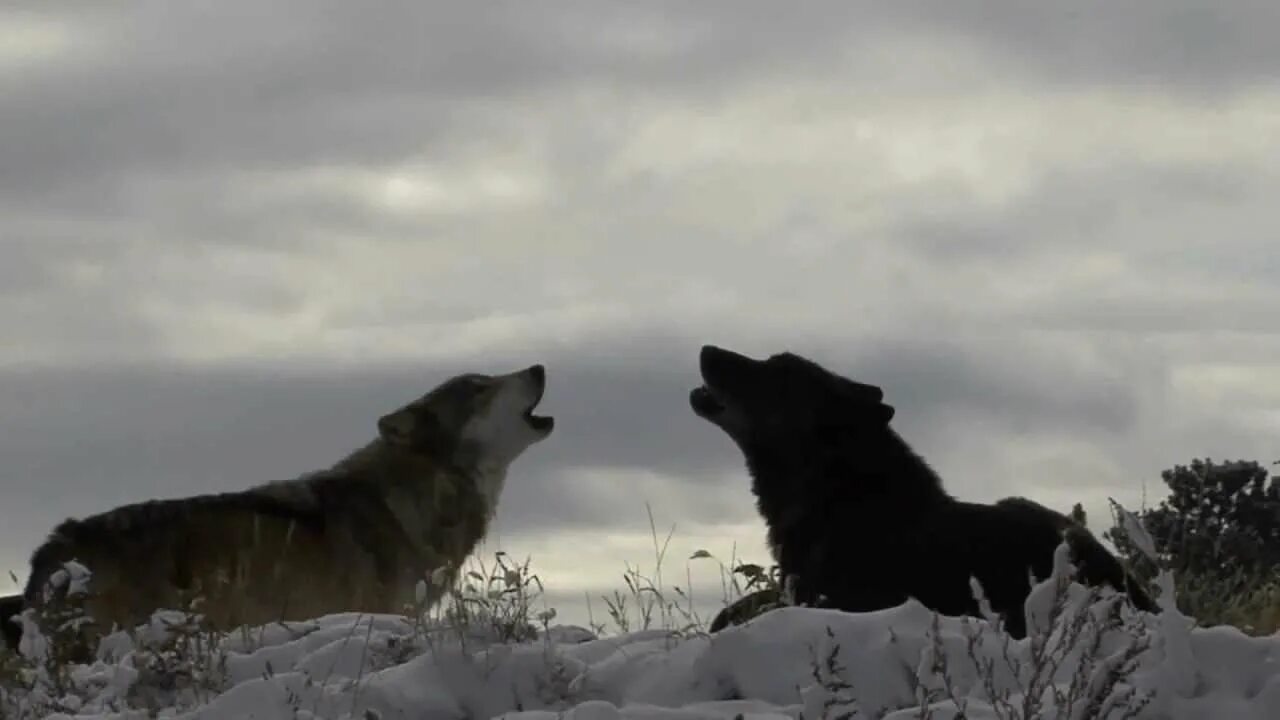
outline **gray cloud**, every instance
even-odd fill
[[[324,466],[369,436],[373,417],[452,370],[546,362],[554,369],[548,407],[562,419],[555,438],[520,460],[499,515],[503,532],[525,543],[647,533],[643,502],[708,536],[758,531],[738,451],[685,407],[699,344],[712,341],[759,355],[790,348],[887,390],[901,430],[965,498],[1023,492],[1064,507],[1081,498],[1096,516],[1107,493],[1135,498],[1139,481],[1191,456],[1262,457],[1278,429],[1276,286],[1277,104],[1270,82],[1280,70],[1273,2],[1077,4],[809,2],[802,11],[762,2],[612,4],[579,0],[556,3],[409,3],[355,8],[347,3],[61,4],[0,15],[0,23],[44,28],[63,41],[25,57],[0,48],[0,253],[0,458],[0,546],[14,566],[55,520],[145,498],[228,489]]]
[[[531,5],[510,2],[480,6],[434,3],[391,4],[373,12],[340,3],[276,3],[266,7],[232,3],[159,11],[156,3],[137,3],[125,13],[73,4],[45,12],[72,27],[73,49],[45,67],[0,79],[9,99],[0,115],[1,201],[83,212],[128,209],[146,201],[140,178],[172,176],[181,168],[201,174],[287,166],[392,162],[417,149],[447,157],[460,134],[494,121],[486,112],[497,99],[581,84],[680,94],[717,92],[765,70],[820,78],[832,64],[868,45],[905,40],[939,44],[959,40],[993,54],[1006,78],[1032,72],[1032,82],[1152,83],[1168,90],[1220,91],[1269,80],[1280,68],[1280,55],[1269,33],[1280,13],[1266,2],[1229,2],[1206,9],[1188,2],[1040,5],[999,1],[966,8],[947,3],[820,3],[799,14],[760,2],[628,5],[578,2]],[[894,63],[909,74],[939,72],[909,46]],[[867,77],[862,82],[872,90],[879,79]]]
[[[946,3],[905,3],[904,14],[920,25],[935,24],[1003,49],[1012,61],[1024,63],[1038,70],[1038,78],[1051,81],[1144,83],[1214,92],[1244,84],[1263,82],[1280,64],[1280,55],[1263,28],[1280,19],[1280,13],[1271,3],[1249,0],[1206,6],[1198,3],[1145,1],[1118,6],[1098,0],[1067,5],[1021,3],[1011,0],[999,0],[968,8]]]
[[[298,163],[314,166],[392,162],[423,149],[438,157],[449,157],[460,132],[494,121],[487,113],[495,98],[578,82],[681,85],[708,73],[742,72],[736,62],[765,47],[766,25],[755,29],[756,42],[731,42],[735,30],[708,16],[682,24],[660,10],[586,3],[536,7],[518,3],[479,6],[432,3],[390,5],[375,13],[332,2],[280,4],[265,8],[242,5],[205,6],[194,12],[157,12],[155,4],[141,4],[120,15],[81,9],[67,18],[86,38],[66,61],[6,82],[10,99],[0,117],[5,139],[0,154],[5,199],[84,211],[129,208],[145,202],[143,180],[196,168],[198,174],[286,167]],[[696,38],[675,48],[664,45],[681,32],[693,32]]]

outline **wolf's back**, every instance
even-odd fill
[[[286,612],[290,598],[283,581],[308,576],[306,569],[326,577],[332,554],[325,538],[326,523],[323,514],[268,494],[251,491],[136,503],[83,519],[61,522],[33,555],[24,597],[27,606],[42,606],[45,584],[67,561],[78,561],[92,572],[87,610],[101,624],[142,622],[155,608],[181,608],[196,593],[204,596],[207,604],[200,609],[216,622],[272,620],[264,602]]]

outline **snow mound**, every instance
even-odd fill
[[[713,636],[679,637],[657,629],[601,639],[581,628],[555,625],[527,644],[499,643],[477,631],[426,629],[401,616],[331,615],[306,623],[276,624],[225,637],[210,651],[217,672],[202,690],[194,673],[163,675],[148,659],[147,646],[164,639],[166,618],[161,616],[134,641],[122,634],[109,637],[98,661],[71,673],[79,701],[68,698],[57,718],[140,718],[146,705],[168,718],[318,718],[454,720],[496,717],[525,720],[702,720],[847,717],[918,718],[926,706],[935,718],[1079,718],[1121,716],[1127,702],[1141,719],[1280,718],[1280,636],[1253,639],[1230,627],[1198,629],[1135,612],[1074,585],[1059,596],[1061,614],[1045,634],[1014,642],[984,621],[938,616],[914,601],[883,611],[857,614],[798,607],[781,608]],[[1109,683],[1115,669],[1128,662],[1123,678]],[[1051,599],[1043,593],[1028,600],[1028,606]],[[1074,639],[1069,649],[1054,640]]]
[[[578,626],[549,626],[525,642],[503,641],[503,625],[452,627],[440,621],[394,615],[336,614],[301,623],[277,623],[220,636],[201,629],[190,614],[164,610],[132,633],[117,632],[102,639],[93,664],[51,663],[50,644],[25,632],[40,633],[39,625],[24,617],[24,662],[0,656],[0,718],[219,718],[373,720],[469,720],[498,717],[510,720],[731,720],[860,718],[1000,720],[1122,718],[1273,720],[1280,717],[1280,634],[1253,638],[1232,627],[1197,628],[1173,603],[1171,575],[1160,572],[1160,615],[1137,612],[1114,593],[1075,584],[1066,544],[1058,546],[1051,577],[1033,587],[1025,606],[1029,637],[1014,641],[992,620],[941,616],[915,601],[875,612],[858,613],[785,606],[711,636],[650,630],[600,638]]]

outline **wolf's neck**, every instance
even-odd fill
[[[417,454],[404,453],[389,446],[379,437],[351,454],[331,468],[335,472],[348,473],[358,477],[393,477],[413,485],[417,474],[445,473],[454,472],[470,481],[483,500],[487,518],[491,519],[495,513],[506,479],[508,463],[502,462],[478,463],[470,467],[453,467],[439,460]]]
[[[382,438],[377,438],[351,453],[332,467],[333,472],[345,472],[357,476],[366,475],[364,471],[385,465],[390,449]]]
[[[924,510],[953,501],[936,472],[895,433],[891,431],[878,442],[875,452],[864,452],[861,442],[841,442],[807,453],[757,451],[747,453],[748,467],[762,514],[777,527],[810,521],[809,515],[824,516],[832,512],[863,512],[874,518],[881,513],[898,514],[905,508]]]
[[[507,466],[494,464],[493,466],[479,468],[474,479],[476,487],[482,498],[485,506],[487,519],[492,520],[496,512],[501,493],[504,487],[507,471]]]

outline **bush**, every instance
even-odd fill
[[[1280,477],[1270,476],[1266,468],[1253,460],[1216,463],[1207,458],[1164,471],[1161,476],[1170,493],[1158,506],[1140,511],[1138,516],[1154,540],[1158,563],[1174,572],[1180,610],[1206,624],[1231,624],[1253,633],[1270,633],[1280,627]],[[1140,554],[1120,524],[1104,534],[1144,581],[1156,576],[1157,563]]]

